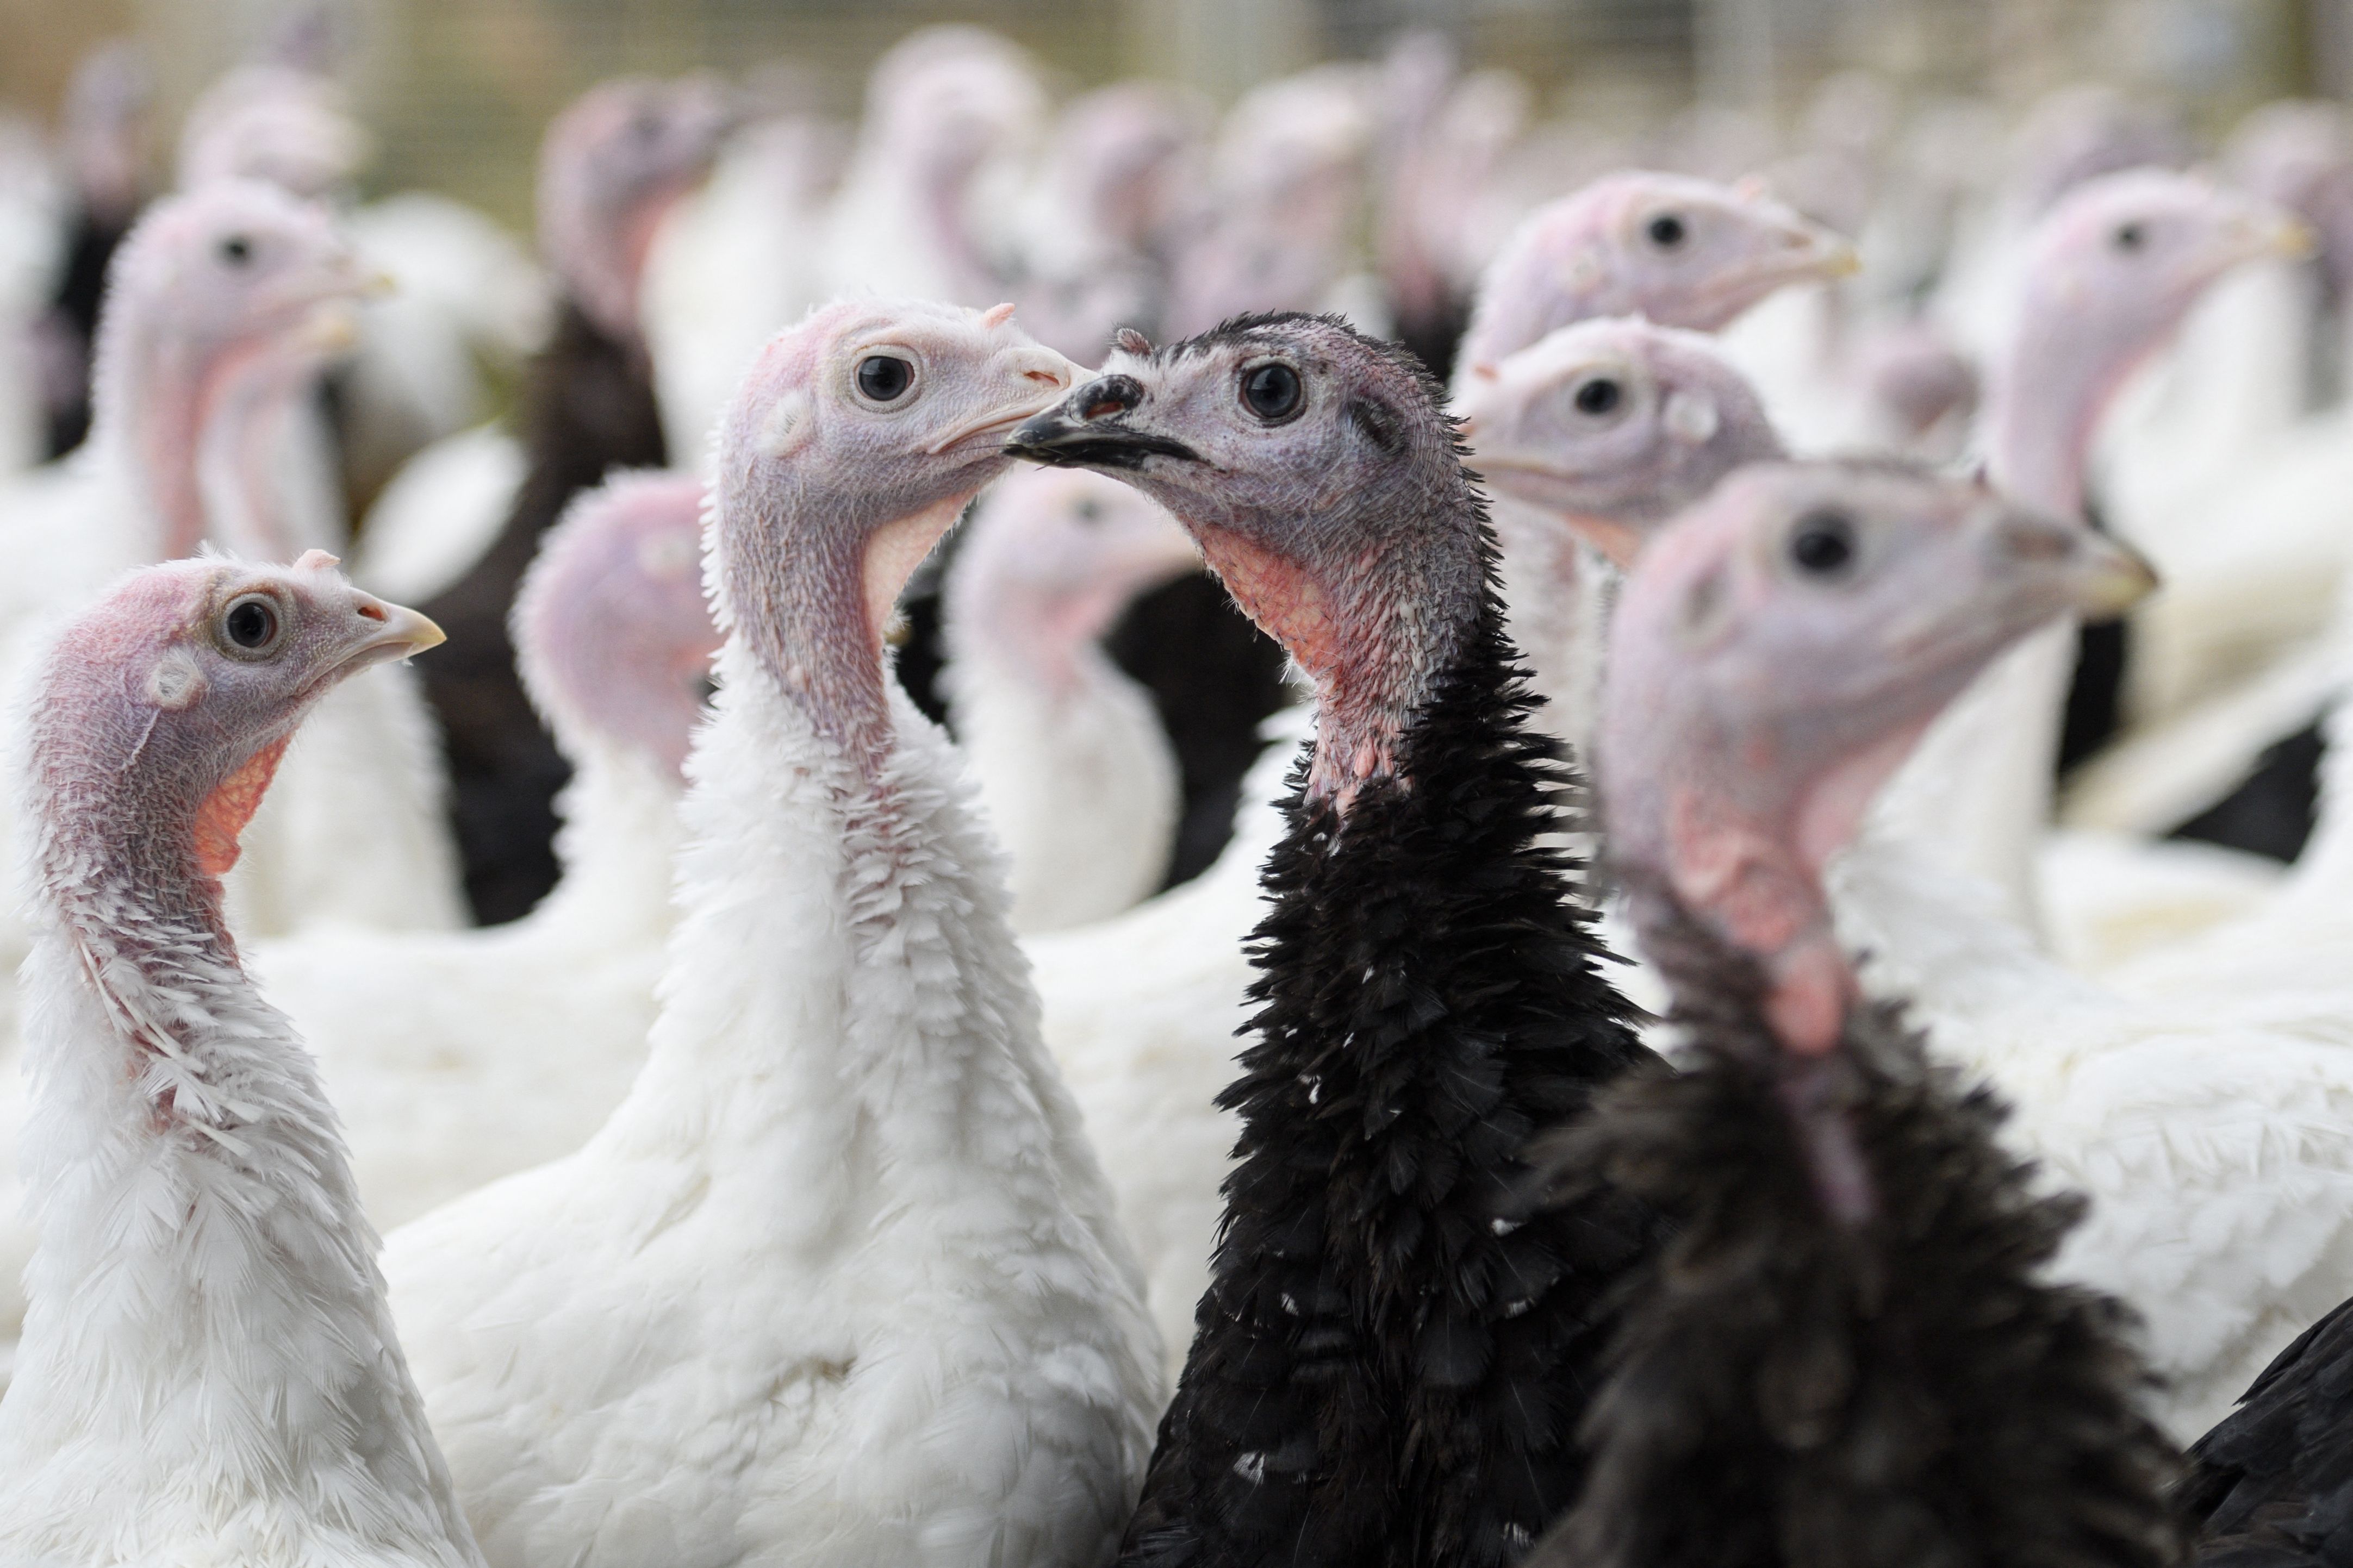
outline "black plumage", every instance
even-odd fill
[[[1583,1468],[1571,1438],[1598,1371],[1614,1283],[1658,1241],[1651,1211],[1602,1189],[1516,1226],[1502,1217],[1530,1133],[1581,1110],[1596,1088],[1651,1058],[1629,1026],[1636,1014],[1601,973],[1609,954],[1563,887],[1570,860],[1549,841],[1569,779],[1554,742],[1528,723],[1535,704],[1500,626],[1491,543],[1482,531],[1480,608],[1398,742],[1397,777],[1369,780],[1342,821],[1328,802],[1308,803],[1295,773],[1285,836],[1265,872],[1271,909],[1256,934],[1255,1036],[1223,1100],[1243,1125],[1209,1291],[1121,1558],[1128,1565],[1503,1564],[1516,1559],[1577,1489]]]
[[[1104,637],[1104,648],[1116,666],[1148,691],[1178,763],[1183,803],[1165,885],[1175,886],[1207,869],[1231,837],[1244,778],[1264,746],[1259,732],[1263,721],[1291,699],[1284,677],[1289,661],[1280,644],[1255,626],[1233,604],[1212,576],[1193,574],[1140,595]]]
[[[2198,1560],[2210,1568],[2341,1568],[2353,1563],[2353,1300],[2323,1316],[2266,1367],[2232,1413],[2191,1448],[2192,1468],[2181,1489],[2182,1506],[2199,1528]]]
[[[575,494],[595,485],[615,468],[660,467],[668,458],[645,351],[605,333],[567,300],[550,341],[530,366],[522,415],[528,471],[498,536],[469,573],[425,607],[448,634],[448,644],[417,669],[443,730],[448,766],[453,830],[462,860],[466,891],[478,921],[492,924],[524,915],[556,882],[554,799],[570,773],[521,687],[506,621],[516,588],[543,534]]]
[[[1938,1568],[1947,1564],[2156,1566],[2180,1560],[2183,1533],[2164,1493],[2179,1468],[2172,1447],[2136,1406],[2146,1374],[2129,1346],[2129,1312],[2095,1291],[2048,1282],[2047,1266],[2081,1210],[2080,1199],[2038,1194],[2031,1166],[2002,1152],[1994,1136],[2006,1112],[1990,1092],[1931,1062],[1896,1006],[1857,1005],[1838,1049],[1810,1062],[1779,1048],[1764,1017],[1759,968],[1683,917],[1644,941],[1673,982],[1690,1047],[1679,1071],[1632,1076],[1599,1097],[1591,1118],[1544,1141],[1535,1152],[1554,1194],[1578,1203],[1603,1184],[1656,1205],[1677,1228],[1663,1251],[1627,1285],[1603,1388],[1583,1430],[1592,1466],[1584,1497],[1528,1560],[1535,1568]],[[1840,1148],[1859,1155],[1872,1205],[1858,1219],[1832,1217],[1820,1128],[1836,1123]]]
[[[47,368],[52,384],[47,386],[46,456],[54,458],[78,447],[87,436],[92,415],[93,357],[107,276],[113,256],[135,219],[136,211],[109,216],[85,205],[78,209],[68,237],[63,263],[42,328],[47,348],[58,361]]]

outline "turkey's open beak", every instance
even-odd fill
[[[1024,422],[1012,432],[1004,448],[1008,456],[1052,466],[1134,470],[1154,456],[1197,462],[1200,456],[1185,443],[1145,427],[1136,412],[1144,398],[1143,386],[1131,376],[1114,374],[1100,376],[1072,391],[1060,405]]]

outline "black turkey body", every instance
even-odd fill
[[[1538,1145],[1550,1189],[1575,1201],[1601,1183],[1658,1206],[1676,1233],[1621,1298],[1620,1327],[1583,1435],[1594,1458],[1584,1498],[1528,1559],[1531,1568],[1899,1568],[1959,1564],[2155,1568],[2182,1560],[2181,1531],[2163,1495],[2178,1460],[2134,1398],[2146,1377],[2129,1343],[2131,1316],[2108,1297],[2047,1280],[2047,1267],[2083,1208],[2080,1199],[2037,1194],[2031,1166],[2002,1152],[1994,1136],[2007,1112],[1991,1093],[1930,1062],[1896,1006],[1851,1007],[1839,1047],[1807,1063],[1778,1047],[1763,1014],[1759,969],[1685,918],[1645,943],[1673,981],[1690,1045],[1679,1068],[1631,1077],[1601,1095],[1591,1117]],[[1873,1212],[1850,1224],[1830,1215],[1789,1107],[1799,1101],[1850,1126],[1873,1195]]]
[[[1583,1110],[1596,1088],[1652,1058],[1629,1026],[1636,1012],[1601,974],[1609,955],[1563,887],[1570,861],[1548,843],[1569,778],[1553,743],[1527,722],[1534,700],[1500,627],[1491,542],[1482,541],[1487,581],[1475,623],[1398,742],[1398,777],[1368,780],[1342,821],[1328,802],[1307,802],[1295,772],[1285,835],[1265,871],[1271,910],[1256,933],[1255,1037],[1222,1101],[1243,1124],[1209,1289],[1120,1561],[1132,1565],[1441,1564],[1492,1568],[1514,1561],[1577,1491],[1584,1473],[1573,1435],[1598,1373],[1615,1282],[1657,1244],[1660,1228],[1646,1206],[1603,1190],[1515,1226],[1503,1216],[1529,1135]]]
[[[2334,1308],[2279,1354],[2252,1385],[2238,1407],[2191,1448],[2192,1469],[2182,1489],[2183,1508],[2200,1531],[2197,1560],[2205,1568],[2341,1568],[2353,1563],[2353,1300]]]
[[[448,644],[417,669],[442,728],[447,751],[452,824],[474,917],[484,925],[516,919],[527,912],[556,882],[554,797],[570,773],[521,687],[506,621],[516,589],[544,533],[576,493],[595,486],[613,468],[665,466],[668,456],[645,353],[607,335],[567,299],[550,342],[533,363],[525,390],[522,420],[527,471],[501,531],[469,574],[429,603],[426,610],[448,633]]]

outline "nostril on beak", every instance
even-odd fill
[[[381,623],[385,622],[388,617],[385,608],[379,603],[372,600],[362,600],[357,605],[357,613],[364,618]]]

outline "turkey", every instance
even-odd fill
[[[1132,1508],[1161,1397],[1157,1347],[1106,1189],[1036,1026],[1036,1004],[1008,929],[1002,877],[948,743],[892,684],[881,636],[906,575],[1001,465],[1005,431],[1067,390],[1072,367],[1005,321],[948,305],[854,300],[822,309],[763,353],[720,430],[707,569],[723,630],[714,712],[689,756],[678,917],[646,1065],[610,1120],[575,1155],[497,1182],[394,1233],[385,1252],[396,1316],[468,1513],[493,1564],[581,1561],[696,1568],[805,1553],[859,1563],[1100,1564]]]
[[[1622,567],[1630,564],[1647,531],[1696,500],[1734,467],[1783,457],[1782,446],[1752,387],[1704,335],[1629,317],[1587,321],[1556,330],[1529,347],[1471,370],[1456,400],[1479,471],[1499,493],[1555,516],[1579,540]]]
[[[343,1114],[360,1191],[372,1220],[388,1229],[495,1178],[572,1152],[609,1116],[641,1065],[671,918],[670,890],[682,766],[718,642],[701,588],[701,480],[688,475],[626,474],[578,497],[548,536],[516,599],[514,640],[525,683],[575,770],[559,804],[564,879],[528,917],[492,930],[425,933],[317,931],[253,944],[248,963],[319,1054],[325,1081]]]
[[[1583,1465],[1571,1438],[1620,1277],[1657,1238],[1648,1212],[1604,1194],[1516,1229],[1493,1223],[1531,1131],[1575,1112],[1599,1087],[1646,1059],[1583,912],[1564,898],[1567,858],[1545,844],[1567,776],[1555,744],[1527,724],[1531,700],[1502,626],[1493,542],[1436,384],[1403,350],[1362,337],[1334,317],[1250,317],[1155,353],[1114,353],[1103,374],[1012,435],[1017,456],[1119,474],[1175,512],[1243,609],[1282,643],[1316,684],[1317,737],[1293,774],[1285,833],[1264,874],[1271,906],[1254,938],[1259,1015],[1223,1104],[1239,1113],[1241,1138],[1197,1332],[1120,1560],[1142,1564],[1363,1560],[1503,1564],[1577,1493]]]
[[[370,283],[323,213],[268,185],[227,180],[155,204],[118,254],[101,336],[97,421],[91,438],[70,458],[16,482],[0,503],[0,532],[17,564],[0,597],[23,626],[76,605],[130,566],[192,553],[205,542],[262,558],[289,560],[329,526],[280,489],[270,436],[286,412],[308,395],[324,357],[349,342],[350,310]],[[450,924],[458,914],[447,843],[438,836],[438,762],[406,670],[380,669],[343,684],[323,699],[248,837],[247,859],[228,883],[233,916],[249,934],[328,919],[390,928]],[[22,647],[0,651],[9,669],[25,666]]]
[[[1675,1222],[1675,1235],[1628,1291],[1605,1382],[1580,1432],[1593,1454],[1587,1493],[1528,1559],[1536,1568],[2018,1562],[2166,1568],[2181,1552],[2166,1493],[2177,1456],[2136,1403],[2147,1375],[2132,1348],[2130,1318],[2106,1297],[2042,1277],[2081,1203],[2039,1191],[2035,1171],[1998,1144],[2000,1102],[1932,1060],[1899,1006],[1865,1001],[1837,945],[1820,871],[1913,738],[2001,647],[2062,610],[2099,607],[2142,571],[2137,560],[2082,529],[1912,468],[1844,464],[1750,468],[1662,535],[1628,580],[1613,625],[1599,773],[1610,861],[1650,956],[1671,976],[1683,1070],[1640,1074],[1602,1093],[1590,1119],[1538,1146],[1553,1198],[1587,1202],[1597,1189],[1639,1195]]]
[[[1200,565],[1188,536],[1158,507],[1128,487],[1087,472],[1031,469],[1007,475],[978,501],[946,584],[944,636],[952,660],[944,674],[956,737],[968,760],[983,808],[1010,861],[1013,928],[1025,934],[1075,926],[1119,913],[1161,887],[1181,804],[1177,765],[1148,693],[1116,668],[1099,639],[1135,595]]]
[[[1079,1097],[1146,1268],[1152,1305],[1172,1352],[1181,1355],[1201,1295],[1238,1126],[1214,1096],[1231,1079],[1236,1030],[1248,1020],[1246,938],[1262,913],[1257,872],[1282,837],[1280,750],[1303,738],[1295,711],[1269,721],[1278,745],[1246,783],[1232,839],[1204,874],[1117,919],[1028,942],[1044,1002],[1045,1035]],[[1522,625],[1549,628],[1556,645],[1599,647],[1574,616],[1601,612],[1569,596],[1599,581],[1568,549],[1576,536],[1544,503],[1567,504],[1587,527],[1623,532],[1657,515],[1661,500],[1689,501],[1737,463],[1777,450],[1746,385],[1689,335],[1630,321],[1564,329],[1545,343],[1464,378],[1479,467],[1497,454],[1496,490],[1533,486],[1518,512],[1524,552],[1546,540],[1558,550],[1504,564],[1524,592]],[[1581,742],[1590,721],[1564,702],[1538,710],[1538,721],[1555,736]],[[1574,406],[1587,378],[1616,380],[1620,400],[1599,416]],[[1559,665],[1535,660],[1535,689],[1563,683]],[[1694,447],[1704,402],[1718,426]],[[1661,289],[1656,302],[1670,310],[1681,303],[1679,291]],[[1520,469],[1580,477],[1574,488]],[[1597,676],[1599,659],[1577,668]]]
[[[1628,172],[1610,175],[1539,208],[1525,220],[1481,279],[1472,319],[1458,354],[1457,386],[1463,372],[1528,346],[1560,326],[1595,317],[1640,313],[1667,324],[1705,331],[1720,328],[1773,292],[1791,284],[1852,272],[1857,259],[1850,244],[1752,186],[1734,188],[1676,174]],[[1662,298],[1674,301],[1672,311],[1659,309]]]
[[[1732,188],[1680,175],[1623,173],[1601,179],[1533,213],[1487,269],[1456,363],[1454,391],[1464,395],[1483,371],[1565,325],[1605,316],[1641,316],[1665,326],[1713,331],[1785,286],[1852,272],[1857,261],[1851,245],[1751,186]],[[1503,549],[1505,595],[1514,639],[1527,653],[1538,689],[1553,706],[1551,727],[1573,740],[1589,733],[1600,658],[1599,629],[1608,576],[1558,519],[1507,495],[1498,498],[1493,521]]]
[[[2004,491],[2062,517],[2083,515],[2086,450],[2122,377],[2164,342],[2203,293],[2232,268],[2293,243],[2296,230],[2278,209],[2190,176],[2145,170],[2104,176],[2079,185],[2048,212],[2027,240],[2026,284],[2004,353],[1997,358],[1985,442],[1991,477]],[[2063,621],[2023,639],[1942,715],[1882,801],[1871,840],[1895,839],[1944,872],[1987,879],[2007,917],[2034,929],[2041,920],[2033,880],[2033,853],[2048,818],[2063,715],[2076,648],[2074,627]]]
[[[1879,802],[1864,838],[1831,868],[1841,931],[1850,949],[1873,955],[1863,977],[1874,994],[1908,996],[1939,1047],[1998,1086],[2018,1107],[2004,1140],[2095,1200],[2060,1258],[2061,1275],[2122,1297],[2148,1320],[2147,1350],[2166,1385],[2153,1407],[2179,1436],[2201,1432],[2293,1330],[2353,1288],[2353,1235],[2343,1231],[2353,1167],[2340,1005],[2306,997],[2262,1006],[2209,994],[2197,1008],[2138,1006],[2073,977],[2041,953],[1985,884],[1942,873],[1905,839],[1886,837]],[[2142,289],[2161,295],[2243,242],[2232,232],[2249,209],[2204,191],[2168,183],[2157,189],[2186,200],[2139,260],[2172,264],[2157,275],[2102,294],[2106,329],[2130,339]],[[2107,228],[2089,226],[2078,231],[2095,265],[2113,241]],[[2071,329],[2096,337],[2105,324],[2078,307]],[[2056,441],[2071,421],[2056,418],[2037,438]],[[2276,1141],[2282,1123],[2299,1129],[2292,1147]],[[2122,592],[2102,610],[2129,608]]]
[[[56,637],[21,731],[36,942],[24,976],[31,1002],[25,1042],[37,1116],[26,1163],[34,1211],[47,1238],[27,1270],[32,1306],[0,1424],[0,1553],[16,1563],[237,1563],[290,1568],[325,1563],[430,1568],[480,1564],[398,1343],[335,1118],[299,1037],[243,971],[223,916],[220,879],[302,712],[339,679],[440,641],[429,620],[352,590],[318,553],[277,569],[210,559],[148,568],[117,584]]]
[[[448,745],[452,814],[469,901],[480,923],[497,923],[523,915],[555,881],[554,798],[565,767],[521,688],[505,625],[515,588],[542,536],[571,498],[617,467],[661,466],[668,458],[637,309],[645,255],[666,212],[706,174],[726,120],[715,84],[700,77],[671,82],[624,78],[591,90],[553,122],[541,154],[541,245],[563,290],[554,335],[530,369],[522,421],[528,467],[521,488],[489,509],[441,497],[424,522],[440,528],[503,513],[495,529],[477,533],[469,568],[426,604],[454,638],[449,654],[427,668],[426,687]]]

